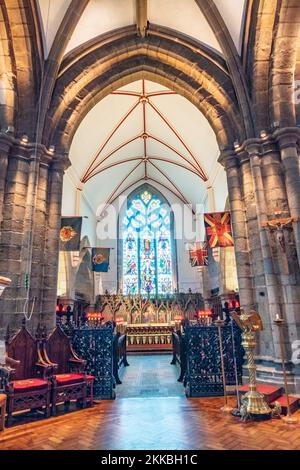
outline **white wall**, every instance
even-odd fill
[[[68,170],[64,177],[63,187],[62,210],[62,216],[73,216],[77,215],[83,217],[81,239],[82,239],[86,236],[88,237],[92,245],[96,244],[97,237],[96,236],[96,216],[95,212],[90,205],[84,191],[81,192],[80,202],[80,206],[78,214],[76,212],[76,193],[77,195],[76,185],[72,177],[72,173]]]

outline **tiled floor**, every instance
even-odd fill
[[[132,398],[155,397],[184,397],[184,388],[182,384],[177,381],[180,374],[178,366],[171,365],[172,355],[167,355],[137,356],[133,355],[128,357],[130,366],[122,369],[120,376],[123,385],[118,386],[116,392],[118,398]]]

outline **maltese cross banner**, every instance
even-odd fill
[[[231,217],[229,212],[218,212],[216,213],[210,213],[204,214],[204,218],[206,234],[208,243],[210,248],[223,247],[229,247],[234,246],[231,224]]]

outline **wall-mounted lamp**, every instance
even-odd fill
[[[234,143],[234,147],[236,150],[240,148],[240,145],[238,141],[235,141]]]
[[[260,133],[260,137],[263,139],[267,138],[268,134],[266,130],[262,130]]]
[[[29,142],[29,139],[27,135],[23,135],[21,139],[21,143],[26,144]]]
[[[49,148],[49,153],[51,153],[53,155],[55,152],[55,146],[53,145],[52,144]]]

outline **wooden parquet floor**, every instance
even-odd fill
[[[300,449],[300,415],[298,411],[299,425],[290,427],[279,420],[243,423],[230,415],[224,415],[219,411],[223,400],[218,398],[198,399],[189,399],[178,397],[156,397],[154,398],[132,398],[101,402],[93,407],[46,420],[16,426],[6,430],[0,434],[0,450],[110,450],[171,450],[200,450],[204,449],[223,450],[231,449],[236,450],[277,450]]]

